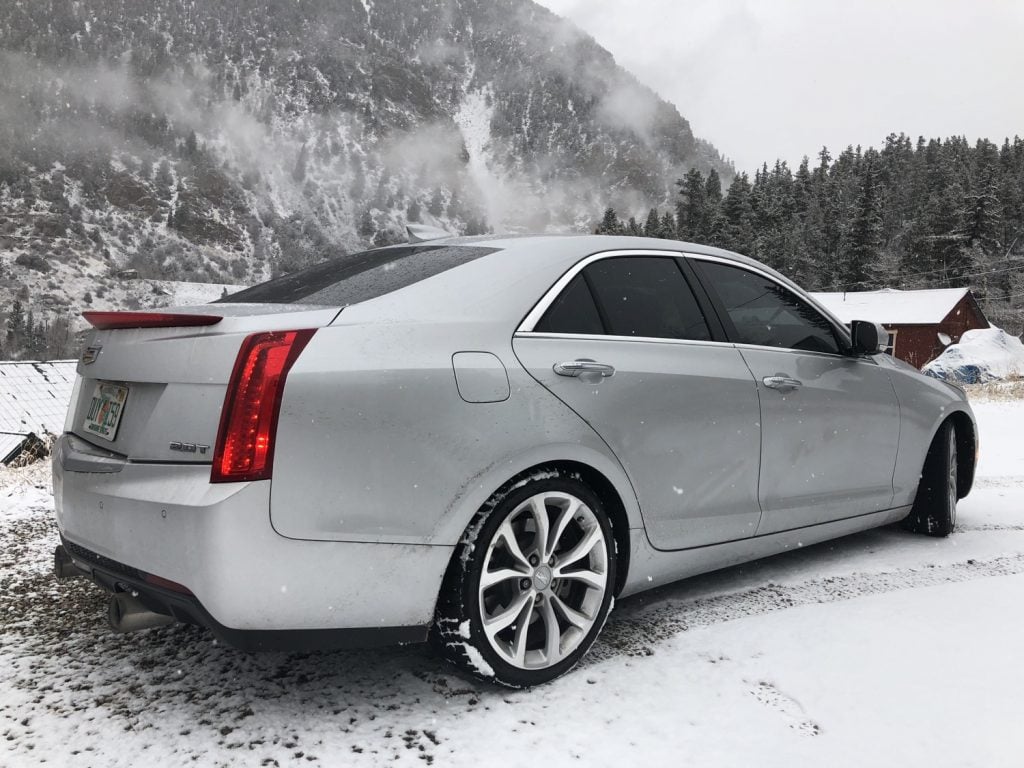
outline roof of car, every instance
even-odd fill
[[[564,255],[568,252],[573,252],[580,257],[595,253],[614,250],[662,250],[714,256],[766,269],[766,265],[740,254],[716,247],[684,241],[633,236],[581,234],[490,234],[473,236],[454,237],[425,241],[422,245],[470,245],[495,248],[505,251],[529,250],[533,251],[550,249],[553,254]]]
[[[437,239],[411,244],[417,246],[450,247],[470,246],[495,249],[494,251],[430,278],[377,298],[349,306],[338,319],[338,325],[386,319],[391,322],[416,321],[426,316],[444,317],[449,321],[488,318],[504,329],[510,320],[519,321],[565,271],[589,255],[614,251],[676,252],[708,255],[755,267],[773,275],[784,284],[798,288],[791,281],[757,261],[722,249],[681,241],[639,237],[596,235],[486,235]],[[410,244],[398,244],[389,248],[408,248]]]

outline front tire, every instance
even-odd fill
[[[941,426],[930,447],[923,468],[919,486],[911,512],[903,525],[911,531],[937,537],[946,537],[955,529],[958,497],[958,464],[956,434],[954,425],[948,421]]]
[[[601,500],[580,478],[555,468],[515,480],[497,492],[479,512],[457,548],[443,586],[431,638],[446,658],[478,677],[512,687],[526,687],[546,683],[568,672],[585,654],[601,630],[611,606],[615,582],[615,547],[611,522]]]

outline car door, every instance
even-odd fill
[[[899,438],[899,406],[886,370],[869,356],[848,355],[849,342],[830,320],[803,298],[765,271],[695,256],[692,263],[716,305],[721,320],[753,374],[761,396],[761,458],[758,496],[763,513],[758,535],[848,518],[891,507],[893,495],[892,480]]]
[[[669,253],[592,256],[567,274],[524,321],[513,342],[516,355],[528,373],[587,421],[617,455],[634,486],[650,541],[659,549],[680,549],[753,536],[760,518],[757,496],[760,421],[756,387],[739,351],[725,341],[720,323],[707,319],[685,276],[681,263]]]

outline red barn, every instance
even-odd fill
[[[968,330],[991,327],[973,294],[967,287],[954,289],[914,290],[905,291],[890,289],[862,292],[813,293],[814,298],[846,324],[855,319],[881,322],[889,332],[889,353],[919,369],[935,358],[950,344],[959,342],[961,335]]]

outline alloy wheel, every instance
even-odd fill
[[[478,588],[478,604],[484,635],[491,648],[507,663],[521,669],[542,669],[554,666],[579,647],[600,615],[608,585],[609,552],[606,537],[595,513],[580,499],[570,493],[550,491],[528,497],[511,511],[492,536],[485,555]]]

